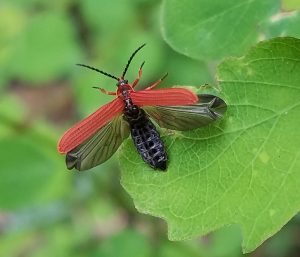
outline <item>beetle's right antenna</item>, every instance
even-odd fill
[[[122,78],[124,78],[130,64],[132,60],[139,50],[140,50],[147,44],[144,44],[142,45],[134,51],[130,58],[129,59],[125,68],[122,75]]]
[[[116,77],[110,74],[105,72],[93,67],[83,64],[76,64],[76,65],[84,67],[98,72],[104,75],[114,79],[118,81],[119,79]]]

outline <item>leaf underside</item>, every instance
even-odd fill
[[[250,252],[275,233],[300,210],[299,187],[300,176],[299,145],[300,132],[299,128],[300,108],[300,40],[292,38],[279,38],[263,42],[252,48],[243,58],[229,58],[218,66],[218,80],[222,95],[229,107],[224,119],[209,126],[186,132],[175,132],[163,137],[166,145],[169,158],[167,173],[154,171],[142,162],[136,151],[131,140],[127,140],[120,149],[120,165],[122,169],[121,183],[132,197],[136,207],[140,212],[150,214],[165,219],[168,225],[169,240],[181,240],[203,235],[229,224],[239,224],[243,237],[243,252]]]

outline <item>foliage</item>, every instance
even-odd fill
[[[243,235],[243,249],[247,252],[255,248],[284,225],[284,224],[299,211],[298,191],[299,161],[299,142],[293,139],[300,137],[298,133],[299,105],[300,41],[292,38],[280,38],[260,43],[241,58],[231,58],[221,63],[218,69],[218,80],[224,96],[230,106],[225,120],[211,126],[165,138],[170,160],[167,173],[155,173],[143,163],[137,154],[133,155],[133,145],[130,141],[122,150],[121,160],[123,171],[122,184],[134,199],[136,207],[141,211],[166,219],[169,229],[169,239],[180,240],[203,234],[227,224],[240,224]]]
[[[211,0],[208,4],[206,0],[187,0],[183,1],[169,0],[165,0],[162,9],[162,31],[165,39],[175,50],[190,57],[202,60],[220,59],[225,56],[234,55],[240,55],[252,44],[257,41],[259,34],[259,27],[262,22],[278,11],[279,1],[269,0],[264,1],[256,0],[252,1],[244,0],[239,1],[233,0],[219,2]]]
[[[285,48],[275,47],[276,39],[258,45],[246,54],[246,50],[260,39],[287,36],[299,37],[299,12],[281,13],[278,1],[227,1],[223,3],[214,1],[177,1],[165,0],[161,5],[160,1],[133,0],[99,1],[93,0],[79,1],[13,0],[0,3],[0,172],[0,256],[116,256],[116,250],[124,256],[205,256],[209,257],[240,256],[241,226],[244,239],[244,250],[249,251],[273,234],[297,212],[297,188],[291,193],[298,180],[288,178],[296,175],[291,167],[290,173],[282,167],[293,160],[291,148],[297,146],[297,140],[291,140],[289,147],[282,141],[297,136],[295,108],[284,115],[284,110],[292,106],[297,96],[297,89],[268,85],[259,85],[245,82],[256,79],[295,86],[300,81],[291,70],[298,67],[291,59],[287,61],[285,73],[291,68],[289,75],[280,77],[282,73],[271,70],[282,64],[281,60],[267,62],[250,60],[265,54],[261,46],[265,46],[284,59],[294,52],[288,46],[299,44],[291,38]],[[95,66],[118,76],[135,48],[145,42],[148,46],[137,56],[128,72],[129,81],[136,78],[139,65],[146,60],[140,88],[156,80],[168,71],[170,75],[161,86],[186,85],[204,89],[198,85],[214,84],[215,68],[220,59],[232,56],[218,67],[219,88],[213,90],[226,99],[230,107],[224,120],[212,126],[187,133],[163,133],[171,160],[169,172],[162,174],[148,170],[134,152],[130,139],[122,146],[119,162],[122,169],[122,183],[130,193],[139,211],[161,216],[165,211],[177,215],[176,220],[169,225],[169,236],[174,239],[200,235],[219,228],[225,224],[240,223],[219,230],[203,238],[182,242],[171,242],[166,237],[166,226],[159,219],[137,213],[131,199],[119,184],[119,169],[114,158],[89,172],[83,173],[67,172],[63,157],[56,152],[56,141],[67,128],[111,99],[95,91],[91,86],[100,86],[110,90],[115,90],[115,82],[96,73],[80,69],[74,63],[84,63]],[[271,256],[290,256],[296,243],[293,237],[300,220],[296,217],[272,239],[261,247],[260,251]],[[181,216],[192,212],[199,213],[201,206],[213,204],[236,177],[240,181],[224,195],[224,202],[219,202],[207,211],[219,218],[214,221],[206,214],[201,224],[196,217],[190,231],[180,230]],[[228,177],[229,170],[236,162],[236,158],[241,161],[254,159],[255,174],[242,163]],[[272,131],[272,140],[266,140],[256,157],[253,148],[263,142],[264,132],[278,119]],[[194,26],[193,30],[182,33],[195,19],[208,20],[210,26]],[[276,187],[281,179],[285,186],[267,206],[268,200],[273,195],[270,188]],[[209,167],[203,166],[215,157],[235,138],[234,144]],[[261,71],[262,67],[275,75],[273,79],[244,71]],[[245,238],[254,216],[260,214],[252,236]],[[290,0],[286,0],[284,8],[296,10],[297,6]],[[274,145],[280,143],[280,159],[275,156]],[[176,169],[176,159],[190,162]],[[249,219],[238,216],[239,209],[249,213]],[[261,224],[267,214],[273,214],[274,219]],[[261,213],[257,210],[260,203],[269,211]],[[251,187],[247,187],[250,174],[254,175]],[[248,202],[239,202],[244,191]],[[202,196],[199,192],[209,192],[204,202]],[[284,197],[289,200],[281,213]],[[264,123],[256,123],[264,118],[273,117]],[[269,190],[255,202],[256,196],[261,196],[264,189]],[[183,154],[179,146],[184,146],[187,151]],[[143,247],[143,252],[137,252],[136,247]],[[198,182],[198,191],[191,192]],[[185,192],[193,194],[189,200]],[[227,204],[226,208],[211,212]],[[282,114],[282,119],[276,118],[276,114]],[[280,174],[278,168],[287,171]],[[215,139],[206,137],[215,134]],[[137,163],[134,167],[129,159]],[[265,233],[257,236],[257,231]],[[219,14],[219,20],[214,15]]]

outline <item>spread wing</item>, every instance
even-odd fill
[[[60,140],[58,144],[58,151],[61,153],[66,153],[70,151],[92,136],[102,127],[108,122],[123,111],[124,106],[123,99],[117,98],[103,106],[87,117],[66,131]]]
[[[94,167],[104,162],[112,156],[116,151],[119,147],[123,140],[129,136],[129,127],[127,122],[123,119],[122,115],[118,115],[105,125],[99,129],[96,133],[74,149],[70,151],[66,154],[66,164],[68,169],[72,169],[74,168],[80,171],[86,170]]]
[[[198,97],[199,98],[198,103],[192,105],[174,106],[144,106],[143,108],[151,118],[157,122],[161,127],[180,131],[189,130],[201,127],[206,125],[222,117],[226,111],[227,107],[225,101],[218,97],[213,95],[205,94],[199,94]]]

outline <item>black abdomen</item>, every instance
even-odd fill
[[[167,157],[162,140],[153,123],[149,119],[143,110],[134,105],[134,109],[128,110],[124,112],[124,117],[128,122],[130,126],[132,138],[137,149],[143,160],[147,163],[153,168],[156,169],[165,170],[166,168]]]

